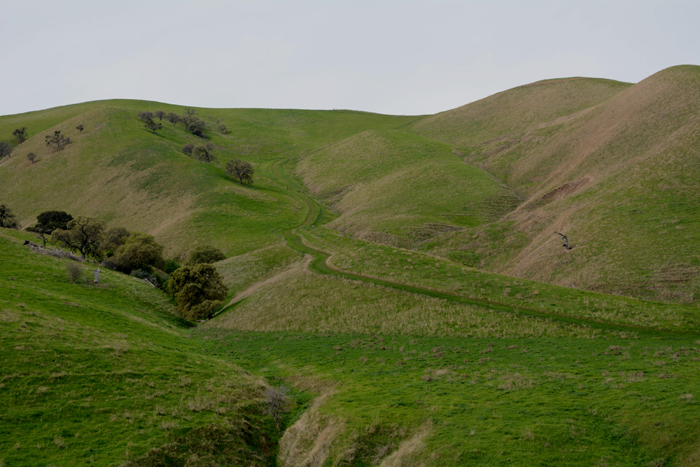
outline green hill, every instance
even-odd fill
[[[510,144],[496,151],[487,150],[488,144],[474,149],[467,159],[497,176],[525,198],[522,204],[499,222],[480,230],[447,234],[435,251],[444,255],[459,249],[480,257],[479,266],[507,274],[566,285],[672,301],[696,302],[699,288],[700,257],[694,253],[696,249],[700,200],[697,185],[700,173],[696,155],[698,148],[696,135],[700,124],[695,116],[700,110],[700,66],[684,66],[667,69],[564,121],[524,134],[510,134]],[[559,245],[559,238],[553,231],[566,232],[577,247],[567,253]]]
[[[10,134],[15,127],[27,126],[31,137],[15,149],[14,156],[0,163],[0,198],[13,208],[24,226],[34,223],[37,214],[47,210],[65,210],[75,215],[89,215],[119,226],[153,234],[171,256],[185,256],[188,250],[204,238],[230,255],[251,251],[277,241],[271,231],[297,226],[301,206],[279,189],[281,185],[270,176],[270,165],[274,160],[290,158],[367,129],[397,126],[415,119],[345,111],[260,111],[199,109],[200,115],[212,128],[203,140],[164,120],[164,129],[155,134],[147,130],[138,118],[138,112],[160,110],[182,114],[184,108],[149,102],[120,100],[98,102],[0,118],[0,134]],[[251,161],[256,167],[255,184],[251,187],[239,187],[223,171],[224,164],[236,156]],[[188,157],[180,149],[187,143],[199,144],[207,140],[216,145],[217,162],[206,164]],[[72,141],[63,151],[50,150],[45,147],[44,136],[57,130],[71,137]],[[218,119],[232,130],[224,135],[216,130]],[[38,155],[37,163],[31,163],[24,157],[30,151]],[[81,134],[74,128],[80,123],[86,128]]]
[[[449,145],[400,131],[384,131],[370,130],[330,145],[302,159],[297,168],[310,190],[321,200],[331,205],[342,215],[327,226],[338,231],[363,238],[404,246],[415,246],[442,231],[477,226],[500,217],[513,209],[519,202],[515,195],[486,172],[463,162],[453,154]]]
[[[207,128],[200,138],[163,119],[163,129],[153,134],[138,117],[140,111],[186,112],[184,107],[145,101],[109,100],[0,117],[0,140],[9,140],[14,129],[26,126],[31,137],[0,162],[0,203],[10,206],[25,229],[45,210],[63,210],[154,235],[168,258],[184,258],[198,244],[221,248],[228,258],[215,264],[230,292],[225,306],[208,323],[188,323],[173,315],[173,298],[132,277],[105,270],[101,285],[67,280],[65,260],[38,253],[21,244],[32,233],[0,228],[0,466],[33,465],[193,465],[403,465],[696,465],[700,456],[697,422],[700,266],[698,223],[700,67],[683,66],[666,69],[637,84],[585,78],[547,80],[513,89],[433,116],[388,116],[361,112],[242,109],[195,109]],[[272,420],[266,388],[282,384],[291,388],[288,410],[278,425]],[[255,184],[243,186],[225,174],[225,164],[236,157],[253,163]],[[184,144],[213,143],[216,161],[205,164],[183,153]],[[63,150],[47,149],[43,137],[59,130],[72,140]],[[566,233],[574,248],[565,251],[555,231]],[[80,262],[87,275],[97,266]]]

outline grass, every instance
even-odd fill
[[[617,92],[584,111],[566,118],[546,121],[550,113],[537,114],[541,127],[516,127],[524,122],[512,108],[499,105],[502,101],[526,92],[536,93],[537,88],[519,88],[465,107],[464,113],[489,108],[485,116],[517,124],[492,141],[471,139],[465,159],[483,168],[504,182],[524,199],[521,206],[496,225],[445,233],[431,245],[435,254],[447,256],[460,252],[473,259],[474,265],[508,275],[611,293],[632,295],[652,300],[697,304],[700,272],[696,255],[698,189],[697,141],[692,135],[697,132],[697,124],[691,117],[700,107],[697,90],[700,79],[700,66],[679,66],[664,70],[633,86],[617,86]],[[577,247],[566,254],[561,248],[554,230],[565,232]],[[455,125],[463,120],[449,112],[435,117],[436,132],[440,127],[436,122],[453,118]],[[457,127],[467,139],[480,133],[462,124]],[[544,106],[558,109],[556,100],[542,100]]]
[[[322,250],[335,252],[329,260],[335,267],[355,274],[392,282],[408,291],[412,287],[419,287],[433,292],[444,291],[452,295],[452,299],[459,297],[472,298],[486,306],[493,307],[498,304],[514,307],[514,311],[521,308],[523,312],[539,312],[556,316],[566,316],[584,319],[590,323],[601,322],[630,325],[630,329],[641,328],[654,328],[660,330],[688,331],[697,332],[699,315],[696,307],[643,301],[638,299],[596,293],[492,274],[466,267],[460,264],[418,252],[377,245],[346,237],[341,237],[323,227],[305,231],[305,239],[313,246]]]
[[[180,149],[188,142],[199,144],[202,140],[165,121],[163,129],[155,134],[145,129],[137,116],[139,111],[160,109],[183,114],[183,107],[143,101],[114,100],[95,102],[39,113],[0,117],[0,134],[10,134],[16,126],[27,126],[31,138],[15,149],[15,156],[2,161],[0,172],[0,197],[14,210],[23,226],[35,223],[36,214],[49,209],[65,210],[75,215],[88,215],[116,225],[153,234],[164,246],[169,256],[184,258],[201,237],[231,256],[265,247],[279,241],[272,231],[296,227],[302,205],[287,193],[287,187],[272,172],[273,161],[286,160],[329,143],[328,137],[342,138],[369,128],[397,127],[411,121],[414,117],[396,117],[358,112],[334,111],[275,111],[198,109],[199,114],[214,129],[219,118],[232,130],[225,135],[209,129],[206,140],[215,143],[217,160],[214,164],[205,164],[187,157]],[[223,170],[226,162],[238,156],[250,161],[255,165],[255,185],[241,186],[228,177]],[[60,130],[74,141],[62,151],[50,151],[45,148],[43,136],[54,130]],[[37,164],[30,164],[22,154],[32,151],[38,155]],[[80,134],[74,127],[84,123],[86,130]],[[65,190],[66,186],[81,188]]]
[[[550,319],[517,315],[505,312],[498,312],[483,306],[466,305],[428,296],[424,296],[355,281],[314,275],[299,267],[284,277],[273,282],[219,315],[211,322],[213,326],[250,331],[285,331],[331,333],[339,331],[358,333],[378,333],[384,335],[393,335],[483,337],[527,337],[560,336],[593,338],[602,332],[582,325],[555,322]]]
[[[403,461],[436,465],[458,465],[470,462],[479,465],[551,465],[563,462],[573,465],[647,465],[664,458],[664,465],[690,465],[699,441],[695,430],[697,409],[695,399],[684,395],[698,392],[697,368],[698,356],[697,343],[687,338],[623,340],[614,338],[588,339],[552,338],[530,339],[437,338],[367,334],[312,334],[281,332],[240,332],[207,326],[194,333],[208,338],[214,353],[225,355],[269,378],[285,378],[302,386],[316,384],[324,402],[312,414],[320,424],[302,420],[294,435],[296,446],[319,447],[317,437],[322,436],[327,449],[317,451],[322,465],[379,463],[403,447]]]
[[[332,228],[361,239],[420,250],[494,272],[555,284],[667,302],[696,303],[699,296],[700,258],[696,257],[697,181],[696,129],[698,66],[670,67],[635,85],[607,80],[576,78],[544,81],[505,91],[475,103],[432,116],[388,116],[361,112],[246,109],[196,109],[209,126],[206,139],[216,145],[217,162],[207,165],[188,158],[180,150],[185,143],[203,141],[166,122],[163,130],[153,135],[135,116],[142,110],[183,112],[183,107],[145,101],[123,100],[101,101],[0,118],[0,133],[9,136],[14,128],[27,125],[31,137],[0,165],[0,198],[14,209],[24,226],[33,223],[37,214],[51,208],[97,217],[109,223],[153,234],[166,248],[167,256],[183,258],[202,239],[234,257],[279,243],[278,234],[307,221],[309,205],[293,193],[302,186],[280,170],[301,175],[313,196],[339,212],[325,217]],[[222,167],[235,156],[250,160],[256,168],[256,185],[243,188],[225,175]],[[64,151],[50,152],[44,147],[43,136],[54,130],[62,130],[74,140]],[[564,256],[553,230],[565,231],[577,247]],[[225,135],[214,130],[220,120],[231,130]],[[29,151],[39,154],[34,165],[23,157]],[[74,128],[80,123],[87,129],[81,134]]]
[[[347,234],[408,247],[416,246],[443,231],[457,230],[467,226],[475,226],[502,216],[520,203],[517,197],[487,173],[473,166],[465,164],[453,154],[451,146],[401,131],[378,131],[372,130],[354,136],[304,157],[298,165],[297,170],[314,195],[342,214],[328,225]]]

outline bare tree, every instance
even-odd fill
[[[154,120],[150,119],[146,121],[144,127],[150,130],[155,134],[156,131],[162,129],[162,124],[160,123],[156,123]]]
[[[267,406],[266,413],[272,416],[279,431],[280,426],[280,421],[284,413],[289,410],[291,403],[289,396],[289,390],[285,385],[281,385],[275,388],[273,387],[268,388],[265,392],[265,399]]]
[[[53,135],[49,135],[45,136],[45,140],[47,147],[51,148],[53,145],[57,150],[63,149],[66,145],[70,143],[70,138],[62,136],[60,130],[56,130]]]
[[[23,127],[16,129],[13,131],[13,135],[18,144],[22,143],[28,138],[27,127]]]
[[[153,113],[152,113],[148,111],[143,111],[138,114],[138,116],[142,121],[147,122],[150,120],[152,120],[154,117]]]
[[[196,109],[188,107],[185,108],[185,113],[192,116],[196,114]]]
[[[172,112],[170,112],[166,117],[168,121],[175,125],[180,121],[180,117],[176,114]]]
[[[194,147],[194,144],[190,143],[189,143],[185,145],[184,145],[182,149],[183,152],[191,156],[192,156]]]
[[[252,176],[254,172],[252,165],[248,162],[242,161],[238,159],[230,161],[226,164],[226,170],[229,175],[239,180],[241,184],[245,183],[252,184],[253,180]]]
[[[157,117],[161,122],[166,115],[166,112],[162,111],[163,110],[159,110],[154,113],[155,117]]]

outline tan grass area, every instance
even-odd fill
[[[321,408],[334,393],[334,389],[330,387],[324,387],[320,395],[315,399],[313,403],[295,423],[285,431],[279,443],[279,449],[278,460],[281,466],[298,467],[319,467],[325,464],[332,450],[334,443],[345,430],[345,422],[339,417],[322,413]],[[313,384],[314,389],[318,389],[317,384]],[[304,387],[308,387],[307,383]]]
[[[563,336],[591,338],[597,336],[597,331],[581,326],[559,324],[550,320],[527,317],[519,317],[509,314],[417,295],[364,283],[313,274],[301,268],[295,268],[284,276],[249,296],[232,310],[221,314],[208,325],[240,330],[273,331],[368,333],[473,337],[526,337]]]
[[[430,434],[432,427],[432,423],[428,422],[418,428],[414,434],[401,442],[396,450],[382,460],[380,467],[401,467],[422,466],[427,465],[423,462],[418,460],[418,456],[426,447],[425,440]]]

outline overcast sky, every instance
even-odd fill
[[[0,0],[0,116],[92,100],[114,98],[131,98],[205,107],[243,107],[363,110],[391,114],[425,114],[450,109],[512,87],[543,79],[573,76],[600,77],[635,83],[666,67],[681,64],[700,64],[700,1],[627,1],[617,0],[595,1],[466,1],[355,0],[349,1],[205,1],[151,0],[129,1],[34,1]]]

